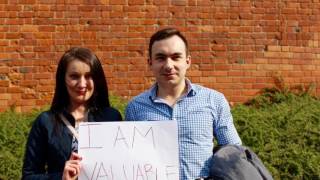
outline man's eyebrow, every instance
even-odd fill
[[[164,53],[156,53],[155,56],[168,56]]]
[[[179,52],[178,52],[176,53],[174,53],[170,56],[179,56],[183,54]]]
[[[156,56],[180,56],[183,54],[179,52],[178,52],[176,53],[175,53],[168,55],[164,53],[158,53],[154,55]]]

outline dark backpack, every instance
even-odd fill
[[[212,165],[210,171],[210,176],[215,180],[273,180],[273,179],[270,173],[255,153],[249,148],[244,146],[236,145],[226,145],[218,148],[214,153],[212,159]]]

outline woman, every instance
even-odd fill
[[[40,114],[35,121],[29,135],[26,147],[26,151],[24,161],[22,179],[76,179],[79,174],[81,157],[77,153],[77,140],[73,134],[63,121],[63,119],[68,121],[76,130],[80,122],[91,121],[99,122],[104,121],[118,121],[122,120],[120,113],[115,109],[111,108],[109,102],[107,85],[102,67],[98,58],[88,49],[75,47],[69,50],[61,57],[56,74],[56,86],[54,95],[50,110]]]

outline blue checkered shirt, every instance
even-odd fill
[[[228,103],[223,94],[211,89],[199,85],[193,84],[187,79],[188,92],[181,98],[177,102],[172,108],[156,96],[157,88],[156,84],[149,90],[133,98],[126,108],[126,120],[131,121],[156,120],[177,120],[178,126],[179,149],[180,171],[180,180],[193,180],[199,177],[205,177],[209,175],[210,162],[212,154],[214,137],[216,138],[219,145],[230,144],[241,144],[241,141],[235,128]]]

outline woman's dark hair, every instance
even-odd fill
[[[187,56],[189,51],[188,48],[188,43],[185,37],[184,36],[178,29],[169,27],[169,28],[162,29],[153,34],[150,39],[149,44],[149,50],[148,48],[149,56],[150,60],[152,57],[152,45],[157,41],[163,40],[171,37],[176,35],[176,36],[180,37],[183,41],[185,45],[186,50],[186,54]]]
[[[90,66],[91,74],[94,84],[94,91],[92,97],[88,101],[87,105],[88,109],[92,112],[96,111],[105,107],[110,107],[108,95],[108,89],[106,80],[104,72],[101,64],[97,56],[88,49],[79,47],[73,47],[64,53],[59,62],[56,74],[56,85],[53,99],[50,110],[54,113],[56,117],[60,113],[70,105],[70,101],[68,92],[66,86],[65,79],[66,71],[68,66],[72,61],[77,60],[85,63]]]

